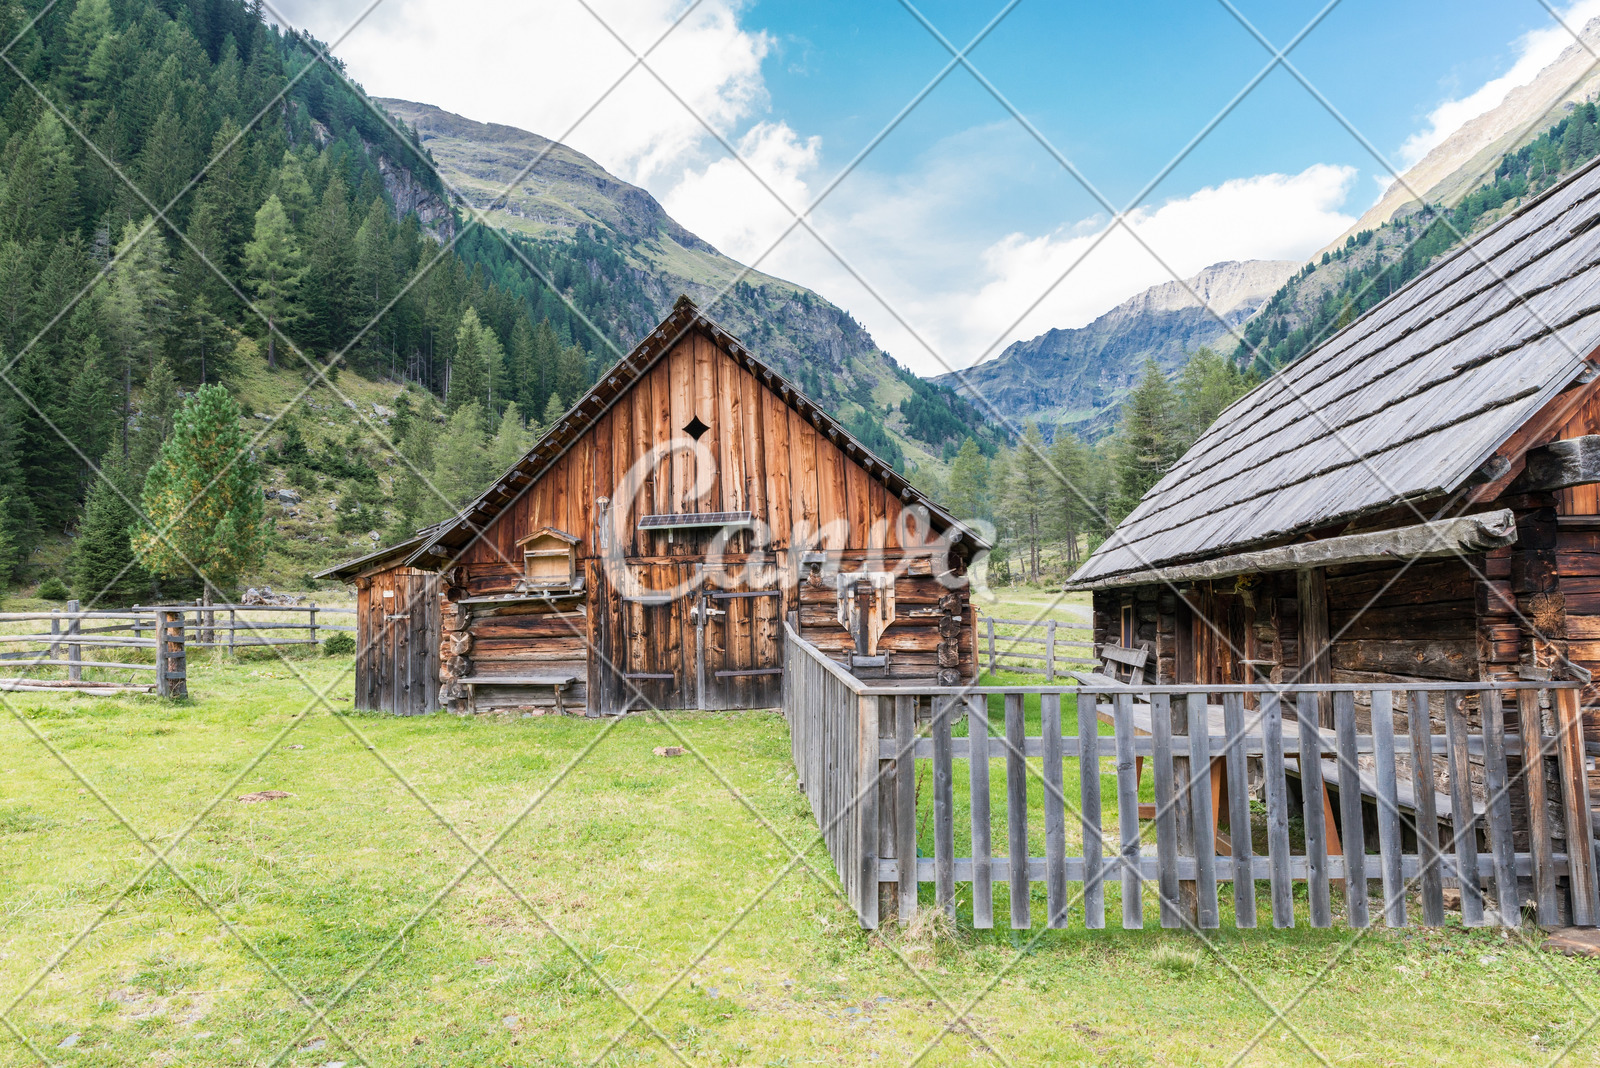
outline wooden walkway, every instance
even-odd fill
[[[972,925],[993,926],[996,881],[1006,889],[1010,926],[1021,930],[1036,923],[1032,884],[1044,882],[1044,924],[1101,928],[1112,898],[1125,928],[1143,927],[1149,886],[1163,927],[1220,927],[1218,883],[1233,882],[1233,924],[1256,926],[1258,889],[1268,896],[1273,926],[1330,926],[1335,918],[1331,889],[1336,882],[1378,887],[1377,917],[1392,927],[1414,920],[1409,899],[1417,891],[1423,925],[1443,924],[1445,886],[1459,886],[1463,923],[1520,925],[1521,882],[1536,901],[1539,923],[1591,925],[1600,914],[1577,684],[1527,683],[1398,685],[1363,690],[1372,712],[1369,732],[1357,731],[1356,689],[1346,686],[1232,686],[1201,693],[1180,686],[901,688],[866,685],[788,630],[784,703],[795,764],[847,895],[868,929],[893,912],[905,923],[920,904],[922,883],[933,883],[931,904],[955,916],[957,883],[969,883]],[[1288,762],[1298,756],[1306,797],[1320,796],[1325,768],[1372,779],[1378,851],[1369,854],[1361,790],[1340,792],[1341,851],[1332,851],[1322,805],[1304,806],[1304,848],[1291,849]],[[1257,856],[1250,835],[1235,835],[1230,855],[1219,855],[1210,818],[1212,776],[1203,772],[1215,756],[1224,765],[1230,827],[1250,826],[1248,761],[1260,757],[1265,771],[1266,853]],[[1403,792],[1414,752],[1443,758],[1445,789]],[[1076,730],[1064,735],[1062,697],[1110,706],[1113,735],[1101,737],[1095,715],[1079,716]],[[1301,732],[1285,714],[1287,701],[1309,713],[1331,694],[1335,728]],[[1141,828],[1136,763],[1141,756],[1152,764],[1156,816]],[[1371,924],[1367,894],[1344,894],[1342,920],[1353,928]],[[1484,832],[1444,829],[1442,817],[1481,807]],[[1524,738],[1539,738],[1538,774],[1522,774]],[[1064,789],[1068,760],[1095,768]],[[1102,797],[1103,760],[1114,760],[1114,788]],[[1039,700],[1039,735],[1027,734],[1028,705]],[[1294,887],[1307,885],[1306,915],[1297,920]],[[1190,730],[1190,707],[1207,707],[1204,729]],[[1003,795],[991,788],[996,762],[1003,762]],[[1002,696],[1000,725],[993,724],[988,701]],[[1440,709],[1444,730],[1436,735],[1427,708]],[[957,853],[957,819],[971,834]],[[1149,705],[1141,733],[1135,695]],[[965,790],[957,791],[959,761],[966,761]],[[916,782],[921,761],[928,762],[922,791]],[[1466,698],[1483,709],[1469,720]],[[1523,817],[1513,825],[1513,796]],[[1069,827],[1078,849],[1068,854]]]

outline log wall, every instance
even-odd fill
[[[935,681],[941,669],[965,680],[977,672],[967,591],[942,586],[934,569],[944,568],[947,581],[964,579],[966,546],[945,558],[930,554],[926,513],[887,491],[876,462],[799,415],[773,387],[698,331],[691,331],[633,384],[551,467],[499,513],[445,575],[441,681],[446,700],[459,701],[458,678],[577,671],[586,679],[577,703],[610,712],[645,703],[666,707],[745,707],[775,704],[781,680],[781,619],[798,610],[804,637],[843,660],[853,645],[836,618],[832,574],[839,570],[896,571],[897,618],[880,641],[890,655],[889,677]],[[543,526],[575,535],[585,596],[556,613],[534,603],[496,608],[460,604],[470,598],[513,595],[523,574],[517,540]],[[715,529],[638,530],[640,516],[751,511],[757,526],[717,538]],[[620,574],[648,590],[679,589],[671,604],[630,602],[616,586]],[[695,420],[703,427],[697,452],[677,451],[651,463],[651,450],[683,435]],[[711,611],[701,634],[695,625],[703,591]],[[801,554],[821,547],[827,554],[816,566],[802,563]],[[623,491],[631,471],[640,476],[634,500]],[[620,521],[602,522],[603,508],[624,512]],[[778,589],[778,596],[726,597],[765,590]]]

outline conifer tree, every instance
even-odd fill
[[[990,477],[989,462],[980,450],[975,439],[968,437],[963,443],[951,465],[947,501],[949,509],[958,519],[992,519],[992,513],[989,481]]]
[[[541,426],[544,432],[548,432],[565,413],[565,408],[559,394],[552,392],[549,396],[545,409]]]
[[[130,414],[135,368],[150,366],[166,343],[172,323],[174,298],[170,260],[164,238],[150,226],[151,218],[147,216],[142,223],[127,222],[117,249],[117,261],[111,277],[107,307],[116,344],[120,353],[124,419],[123,440],[124,453],[128,448],[127,422]]]
[[[256,306],[267,321],[268,367],[276,369],[276,344],[279,333],[299,317],[297,298],[302,269],[302,256],[283,204],[275,194],[269,197],[256,214],[253,239],[245,246],[244,257],[249,286],[254,291]]]
[[[491,458],[486,446],[482,408],[478,401],[468,401],[452,414],[444,433],[435,444],[431,477],[432,485],[424,502],[423,514],[434,521],[445,518],[483,490],[491,478],[501,472],[490,470]]]
[[[1063,542],[1067,565],[1074,566],[1081,560],[1081,536],[1096,528],[1098,519],[1092,477],[1093,463],[1089,448],[1074,434],[1063,428],[1058,428],[1050,453],[1055,510],[1051,525],[1053,534]]]
[[[490,445],[492,478],[507,470],[524,456],[532,444],[531,436],[523,424],[520,410],[514,402],[508,405],[501,418],[499,427]]]
[[[1154,360],[1146,360],[1143,378],[1124,403],[1115,456],[1117,479],[1116,513],[1112,518],[1118,521],[1132,511],[1142,497],[1162,476],[1181,454],[1182,442],[1174,433],[1177,411],[1177,398],[1169,382]]]
[[[1051,474],[1045,453],[1047,447],[1035,421],[1026,420],[1019,444],[1008,453],[1005,478],[1001,491],[1001,503],[1007,528],[1024,550],[1027,575],[1030,581],[1039,582],[1041,570],[1041,551],[1049,523],[1055,480]]]
[[[133,502],[138,501],[140,489],[132,461],[116,447],[106,452],[100,466],[101,474],[91,487],[68,568],[73,590],[87,609],[91,607],[123,607],[137,603],[150,595],[151,577],[132,549],[131,534],[139,519]]]
[[[455,336],[455,352],[449,368],[449,383],[446,395],[446,410],[454,414],[470,403],[482,405],[487,396],[488,378],[486,329],[482,324],[476,308],[468,308],[461,320]]]
[[[133,546],[141,562],[154,574],[165,577],[199,574],[209,604],[217,591],[230,589],[243,573],[259,564],[266,548],[260,468],[250,454],[249,440],[240,425],[240,408],[223,387],[209,384],[196,391],[177,413],[170,436],[147,475],[141,497],[145,517],[133,535]]]

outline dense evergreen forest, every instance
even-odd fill
[[[1553,185],[1563,175],[1600,154],[1600,116],[1593,101],[1580,106],[1519,149],[1503,156],[1494,171],[1452,206],[1428,203],[1377,228],[1350,236],[1342,248],[1323,254],[1319,262],[1308,263],[1247,325],[1233,357],[1242,364],[1251,363],[1259,374],[1267,375],[1298,358],[1414,278],[1432,262],[1459,245],[1462,237]],[[1314,286],[1314,274],[1333,267],[1337,282]]]
[[[574,399],[612,355],[602,331],[623,326],[618,309],[641,309],[620,254],[581,234],[570,250],[522,241],[518,248],[571,302],[571,308],[493,234],[474,229],[450,252],[441,246],[461,226],[413,133],[390,125],[316,56],[317,43],[265,24],[260,7],[233,0],[29,0],[0,7],[0,41],[19,36],[0,75],[0,367],[5,371],[0,407],[0,581],[8,578],[41,538],[85,524],[74,567],[84,581],[120,570],[136,500],[184,397],[248,359],[313,374],[313,365],[412,382],[477,428],[478,442],[489,445],[510,405],[533,422]],[[363,461],[334,455],[297,457],[291,420],[273,455],[361,481]],[[395,523],[403,527],[439,509],[415,494]],[[151,593],[136,566],[114,596],[127,600]],[[429,468],[432,434],[413,434],[414,460]],[[97,485],[91,466],[103,466],[108,478]]]

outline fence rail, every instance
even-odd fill
[[[977,622],[984,660],[991,675],[1000,669],[1027,674],[1043,675],[1048,683],[1075,667],[1086,667],[1095,664],[1093,641],[1071,637],[1075,633],[1093,634],[1091,625],[1053,621],[1017,620],[979,616]],[[1041,646],[1043,652],[1021,652],[1018,645]],[[1023,630],[1029,633],[997,633],[997,626]]]
[[[319,622],[318,615],[356,615],[354,608],[333,608],[316,605],[266,605],[222,604],[206,605],[196,602],[152,608],[135,606],[135,611],[168,611],[179,613],[190,646],[198,648],[223,648],[232,651],[254,647],[307,645],[314,646],[320,643],[318,632],[356,632],[356,627]],[[273,622],[239,618],[240,613],[273,613],[306,613],[306,622]],[[304,637],[274,636],[268,631],[290,630],[304,632]]]
[[[0,643],[47,645],[45,651],[0,653],[0,658],[23,674],[0,680],[0,690],[19,691],[54,689],[76,689],[94,692],[111,692],[119,690],[152,690],[160,696],[181,697],[187,695],[187,646],[181,612],[175,608],[135,609],[125,612],[79,611],[79,601],[67,601],[67,611],[23,613],[0,613],[0,622],[50,623],[49,633],[0,634]],[[153,684],[132,684],[82,679],[83,668],[153,672]],[[84,659],[85,650],[126,648],[148,650],[154,654],[150,663]],[[29,678],[26,674],[41,668],[65,667],[66,681]],[[109,625],[83,628],[83,620],[102,621]],[[133,637],[109,635],[122,635],[131,630]],[[147,630],[153,637],[142,637]]]
[[[1142,928],[1150,890],[1163,927],[1220,927],[1219,884],[1232,882],[1235,925],[1256,927],[1258,881],[1276,928],[1296,925],[1294,883],[1305,883],[1310,925],[1332,926],[1335,885],[1359,888],[1343,893],[1343,920],[1354,928],[1372,923],[1368,892],[1377,883],[1376,915],[1391,927],[1408,924],[1415,890],[1426,927],[1444,923],[1444,888],[1458,886],[1464,924],[1520,924],[1522,902],[1531,901],[1540,923],[1594,924],[1600,912],[1577,683],[1401,683],[1377,685],[1229,686],[898,688],[863,684],[785,625],[785,704],[795,765],[844,887],[863,927],[877,927],[882,911],[908,921],[927,882],[936,906],[954,916],[956,883],[970,883],[973,926],[992,927],[996,881],[1006,890],[1013,929],[1033,924],[1032,884],[1043,882],[1047,925],[1104,927],[1108,896],[1118,900],[1124,928]],[[1254,853],[1250,795],[1253,762],[1265,801],[1265,855]],[[1140,772],[1151,764],[1154,804],[1141,823]],[[1289,815],[1299,793],[1305,844],[1293,850]],[[956,853],[958,809],[964,807],[971,838],[963,856]],[[1039,735],[1027,735],[1027,697],[1039,695]],[[1075,700],[1076,728],[1064,731],[1063,697]],[[1003,793],[991,790],[992,761],[1003,761]],[[928,797],[917,786],[920,761],[930,765]],[[1111,797],[1102,797],[1105,760],[1113,761]],[[995,856],[992,834],[1002,824],[1004,855]],[[1068,828],[1076,829],[1078,855],[1068,855]],[[931,817],[931,844],[918,830]],[[990,699],[1002,705],[996,730]]]

